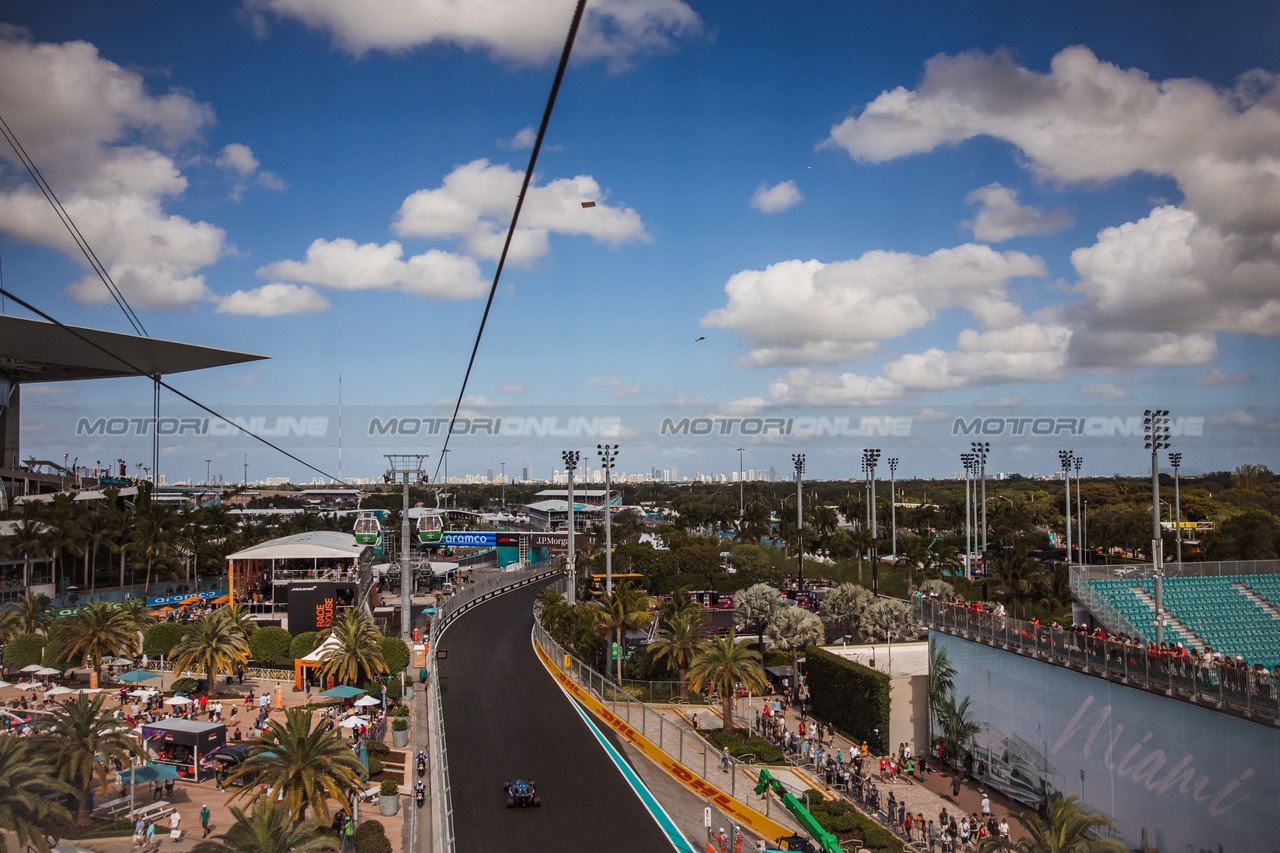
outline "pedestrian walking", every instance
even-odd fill
[[[728,748],[724,746],[722,753],[721,759],[723,772],[729,773],[730,769],[731,761]]]
[[[201,826],[203,831],[202,838],[206,838],[209,833],[209,822],[211,814],[207,804],[203,804],[199,814]]]
[[[959,797],[961,786],[961,779],[958,772],[952,777],[952,794],[955,804],[959,805]]]

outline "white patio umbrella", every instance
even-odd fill
[[[127,695],[137,698],[148,698],[156,694],[157,690],[143,689],[129,691]]]
[[[45,693],[46,698],[59,696],[74,693],[72,689],[62,686],[56,686]]]
[[[7,681],[0,680],[0,689],[11,687],[15,686]]]
[[[20,690],[34,690],[45,686],[37,682],[28,681],[15,685],[15,687]]]
[[[378,699],[370,696],[364,696],[354,702],[354,705],[359,706],[369,706],[380,705],[381,701]]]
[[[43,676],[52,676],[61,674],[61,670],[50,667],[43,667],[35,671],[35,674]]]
[[[95,695],[102,692],[102,688],[81,688],[74,691],[75,693],[83,695]]]
[[[176,696],[165,700],[163,704],[172,705],[184,705],[189,704],[193,701],[187,697]]]
[[[362,725],[368,725],[368,720],[358,716],[353,716],[347,718],[340,723],[341,726],[345,728],[353,728]]]
[[[33,673],[45,668],[40,664],[33,663],[21,668],[20,672],[29,673]]]

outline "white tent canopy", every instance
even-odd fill
[[[337,651],[342,649],[342,643],[335,636],[331,634],[312,652],[299,660],[312,663],[319,663],[324,656],[331,650]]]
[[[275,539],[239,551],[227,556],[226,560],[347,559],[356,562],[363,552],[372,546],[356,544],[350,533],[327,531],[311,531]]]

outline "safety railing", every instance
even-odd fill
[[[1070,571],[1069,585],[1072,593],[1109,626],[1113,632],[1123,633],[1132,636],[1145,638],[1145,634],[1120,613],[1118,609],[1091,585],[1080,570],[1082,567],[1072,566]]]
[[[1162,567],[1162,574],[1166,577],[1212,577],[1219,576],[1280,574],[1280,560],[1252,560],[1248,561],[1217,561],[1195,562],[1185,561],[1180,564],[1175,561],[1166,561]],[[1073,573],[1086,580],[1150,578],[1155,576],[1154,564],[1128,564],[1100,565],[1094,564],[1073,566]],[[1166,556],[1170,548],[1166,543]]]
[[[1258,669],[1243,669],[1223,662],[1158,652],[1140,643],[1123,642],[1016,619],[962,605],[918,597],[913,602],[914,611],[925,627],[1140,689],[1269,724],[1280,725],[1280,683],[1274,674]]]
[[[534,638],[554,661],[570,661],[565,674],[609,709],[614,715],[679,763],[684,769],[706,781],[738,802],[754,810],[763,808],[765,816],[770,816],[772,795],[762,799],[754,794],[754,782],[738,770],[752,766],[718,750],[700,737],[685,730],[631,695],[608,676],[598,672],[569,653],[548,634],[539,621],[535,619]],[[793,793],[799,796],[804,792],[793,788]],[[564,592],[563,579],[557,586]],[[781,810],[775,803],[772,809]]]
[[[525,570],[500,574],[466,586],[439,606],[430,626],[427,665],[426,712],[433,812],[432,853],[453,853],[456,849],[456,842],[443,713],[437,662],[434,652],[444,630],[462,615],[477,606],[507,592],[551,579],[559,572],[557,560],[537,564]]]

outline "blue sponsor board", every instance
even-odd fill
[[[492,547],[496,545],[498,534],[492,531],[487,532],[481,531],[452,531],[443,533],[441,541],[444,545],[467,546],[487,546]]]
[[[148,598],[146,601],[147,606],[158,606],[172,604],[187,600],[194,595],[206,600],[210,600],[225,595],[227,591],[219,589],[220,590],[209,590],[196,593],[184,593],[166,596],[154,597]]]
[[[1280,732],[1274,728],[937,632],[930,637],[946,652],[957,673],[953,681],[957,703],[970,699],[969,717],[982,728],[970,745],[974,758],[986,762],[987,784],[1031,804],[1042,796],[1077,795],[1087,809],[1113,818],[1117,836],[1133,849],[1142,844],[1165,851],[1208,850],[1230,853],[1275,850],[1275,818],[1280,812]]]

